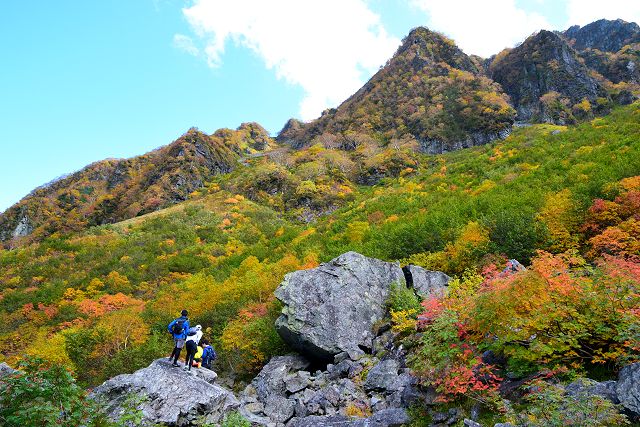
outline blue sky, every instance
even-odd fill
[[[0,211],[15,203],[35,187],[100,159],[138,155],[173,141],[192,125],[210,133],[221,127],[235,128],[245,121],[257,121],[275,134],[289,117],[312,118],[324,108],[338,104],[360,86],[392,54],[400,40],[413,26],[426,25],[452,36],[468,53],[490,54],[521,40],[540,26],[562,29],[572,23],[613,13],[627,20],[638,20],[640,9],[621,0],[609,0],[606,10],[591,0],[498,0],[483,2],[472,0],[280,0],[268,2],[261,0],[93,0],[6,0],[0,7],[0,154]]]

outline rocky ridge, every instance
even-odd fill
[[[586,100],[595,105],[598,98],[607,98],[607,93],[601,82],[594,77],[589,69],[580,59],[577,52],[558,34],[543,30],[526,39],[521,45],[513,49],[504,51],[493,59],[489,67],[489,76],[501,85],[503,89],[510,97],[512,103],[517,111],[517,121],[551,122],[565,124],[563,117],[556,117],[542,98],[546,94],[553,93],[558,95],[569,107]]]
[[[486,144],[509,136],[515,118],[520,121],[568,124],[608,112],[613,105],[633,103],[640,92],[640,26],[623,21],[600,20],[583,27],[574,26],[561,33],[542,31],[531,36],[516,48],[504,51],[487,60],[464,53],[447,37],[423,27],[415,28],[407,35],[394,55],[364,86],[336,108],[327,109],[319,118],[308,123],[291,118],[276,137],[286,147],[297,149],[316,144],[348,152],[351,160],[362,164],[362,172],[353,182],[371,186],[387,176],[395,176],[418,165],[412,156],[416,151],[435,154]],[[241,165],[247,165],[246,159],[269,151],[278,152],[276,141],[258,123],[244,123],[236,129],[221,129],[210,135],[191,129],[171,144],[135,158],[103,160],[39,188],[0,215],[0,245],[11,248],[42,240],[51,234],[75,232],[97,225],[109,224],[159,210],[183,201],[217,175],[226,173]],[[310,207],[304,218],[313,218],[316,213]]]
[[[79,231],[92,226],[113,223],[158,210],[186,200],[192,192],[203,187],[212,177],[229,172],[238,166],[241,156],[273,148],[275,143],[264,128],[255,123],[244,123],[236,130],[222,129],[209,136],[194,127],[172,143],[143,155],[127,159],[109,159],[94,163],[77,172],[38,188],[0,215],[0,245],[14,246],[24,241],[41,239],[56,231],[66,232]]]
[[[601,19],[581,27],[577,25],[571,27],[561,34],[567,39],[575,50],[596,49],[605,52],[617,52],[626,45],[640,42],[640,27],[637,23],[629,22],[620,19],[614,20]]]

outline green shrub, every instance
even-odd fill
[[[532,427],[598,427],[619,426],[629,424],[625,416],[619,413],[618,408],[611,402],[603,397],[584,393],[569,397],[565,394],[564,388],[541,381],[537,381],[530,386],[531,393],[526,398],[529,403],[528,408],[519,415],[520,420],[525,426]]]
[[[20,365],[21,372],[0,379],[0,424],[6,427],[38,426],[45,427],[91,425],[97,412],[94,404],[86,399],[86,392],[77,385],[71,374],[65,367],[55,364],[50,364],[40,359],[28,359]]]
[[[227,414],[222,422],[221,427],[251,427],[251,423],[245,418],[237,412],[232,412]]]
[[[387,302],[387,306],[389,310],[394,312],[414,310],[417,312],[421,310],[420,300],[413,290],[409,288],[405,285],[400,283],[392,283]]]

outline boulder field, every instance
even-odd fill
[[[467,426],[482,426],[475,421],[463,418],[463,411],[458,408],[438,411],[435,391],[421,386],[406,365],[406,352],[385,320],[387,299],[393,286],[408,286],[423,298],[446,293],[449,279],[444,273],[425,270],[416,266],[405,266],[370,258],[354,252],[348,252],[316,268],[288,273],[274,294],[283,304],[282,314],[277,320],[275,326],[279,334],[297,353],[273,357],[238,396],[216,383],[216,373],[205,369],[194,369],[190,373],[174,367],[165,359],[156,360],[148,367],[133,373],[114,377],[92,391],[91,397],[105,401],[108,415],[115,420],[131,405],[130,396],[135,395],[142,399],[135,403],[148,421],[169,426],[187,427],[203,421],[218,426],[228,412],[237,411],[255,426],[282,427],[389,427],[406,425],[410,420],[406,409],[416,405],[429,408],[433,426],[444,427],[461,423]],[[568,399],[580,393],[597,394],[620,404],[632,418],[640,416],[640,362],[621,369],[618,381],[598,382],[584,378],[567,386],[565,390]]]

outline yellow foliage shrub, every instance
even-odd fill
[[[403,310],[397,311],[391,310],[391,316],[392,328],[393,332],[400,333],[409,333],[415,331],[417,322],[416,318],[417,314],[417,310],[413,309]]]

